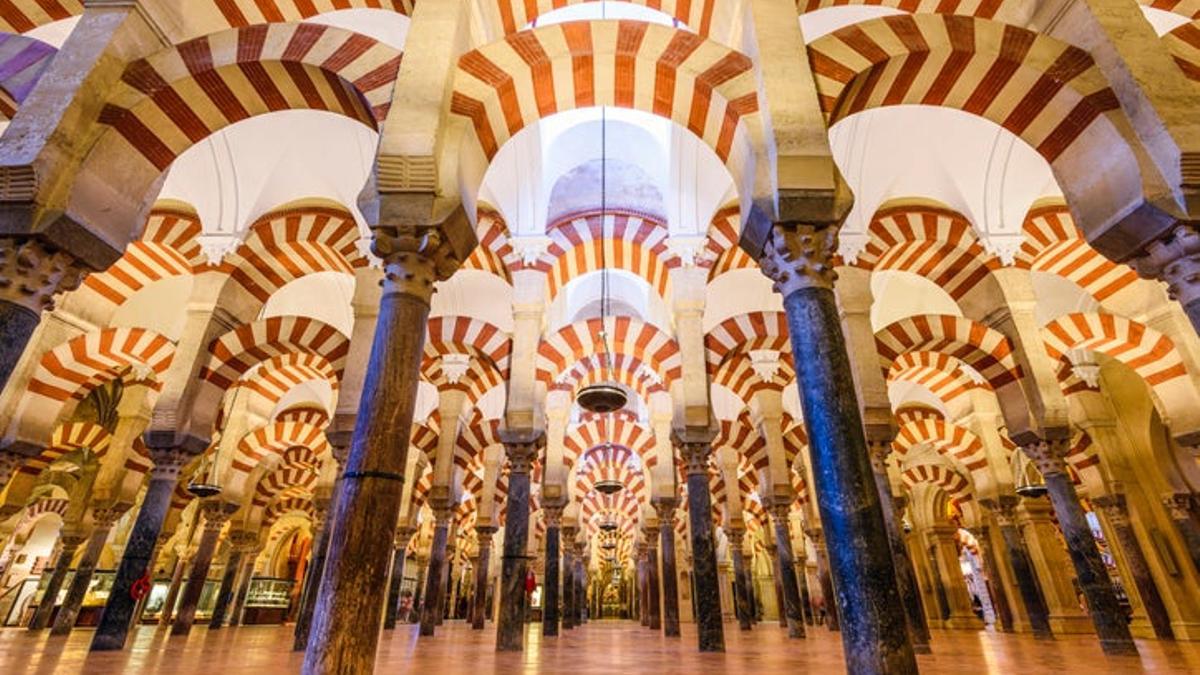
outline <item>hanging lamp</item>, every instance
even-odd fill
[[[1018,496],[1029,498],[1039,498],[1045,496],[1048,491],[1043,475],[1037,469],[1030,460],[1023,458],[1019,452],[1015,460],[1018,466],[1014,490]]]
[[[608,338],[608,322],[610,307],[610,293],[605,239],[607,208],[606,116],[606,108],[602,107],[602,116],[600,128],[601,141],[600,231],[601,293],[600,312],[601,328],[598,334],[601,351],[601,362],[603,381],[583,387],[576,396],[576,401],[582,409],[593,413],[608,414],[624,408],[628,401],[628,397],[624,389],[616,383],[612,367],[612,356]]]

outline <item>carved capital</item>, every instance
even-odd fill
[[[1068,439],[1054,439],[1052,440],[1040,440],[1025,446],[1022,449],[1042,475],[1046,477],[1068,473],[1065,458],[1070,448]]]
[[[151,471],[151,480],[167,479],[175,480],[184,466],[192,457],[191,453],[179,448],[149,448],[149,454],[154,462],[154,466]]]
[[[219,500],[203,501],[200,507],[204,517],[204,526],[205,530],[220,530],[234,513],[238,510],[238,505],[233,503],[226,502]]]
[[[73,528],[69,531],[65,527],[63,532],[60,537],[61,555],[65,556],[69,559],[88,538],[87,534],[81,530]]]
[[[989,499],[981,500],[981,505],[990,510],[996,518],[1001,527],[1005,527],[1015,525],[1015,510],[1020,501],[1015,497],[1009,496],[1003,496],[996,499]]]
[[[1131,261],[1134,268],[1143,277],[1160,280],[1166,283],[1169,296],[1185,305],[1200,300],[1200,229],[1193,223],[1181,223],[1163,237],[1147,245],[1146,254]]]
[[[1129,514],[1125,497],[1121,494],[1107,494],[1095,498],[1091,500],[1092,505],[1104,513],[1105,516],[1114,527],[1125,527],[1129,525]]]
[[[504,446],[509,465],[510,474],[529,473],[533,462],[538,456],[540,449],[544,446],[545,438],[544,432],[536,429],[501,429],[499,435]]]
[[[708,463],[712,453],[712,441],[715,437],[713,430],[675,429],[672,433],[672,442],[678,450],[683,461],[684,461],[687,475],[708,475]]]
[[[674,521],[679,502],[678,498],[672,497],[658,497],[651,500],[652,505],[656,512],[659,522],[660,529],[665,528],[669,529],[674,527]]]
[[[456,258],[452,247],[436,226],[378,226],[373,229],[374,237],[370,251],[383,261],[384,280],[382,284],[384,295],[395,293],[410,295],[428,303],[432,295],[435,282],[447,279],[462,263]]]
[[[130,505],[122,504],[105,507],[99,507],[93,508],[91,516],[95,528],[108,530],[112,527],[128,509]]]
[[[73,256],[33,239],[0,238],[0,300],[23,306],[36,314],[53,309],[53,296],[58,293],[74,290],[79,287],[87,270]]]
[[[565,500],[562,500],[562,503],[550,503],[542,502],[543,517],[547,528],[557,528],[561,527],[563,511],[565,504]]]
[[[394,535],[394,548],[397,550],[407,550],[409,544],[417,531],[416,526],[407,525],[398,527]]]
[[[1162,503],[1167,510],[1170,518],[1175,521],[1187,521],[1191,518],[1192,496],[1188,493],[1168,493],[1163,495],[1162,499]]]
[[[740,550],[744,547],[745,526],[740,527],[730,526],[725,528],[725,532],[731,547],[735,550]]]
[[[832,261],[838,247],[838,231],[836,227],[818,227],[796,224],[776,224],[764,247],[759,263],[764,274],[774,282],[774,290],[785,297],[798,290],[815,287],[832,290],[837,277]]]
[[[246,553],[253,549],[258,543],[258,533],[246,530],[236,530],[229,533],[229,541],[234,550],[242,553]]]
[[[887,475],[887,459],[892,451],[892,444],[890,440],[880,439],[868,439],[867,445],[869,453],[872,469],[877,474]]]

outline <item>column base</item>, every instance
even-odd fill
[[[1082,615],[1075,616],[1051,615],[1049,618],[1049,623],[1053,632],[1057,635],[1065,635],[1070,634],[1074,635],[1095,633],[1094,625],[1089,617]]]
[[[971,630],[976,631],[983,630],[985,626],[984,622],[973,614],[969,615],[952,616],[943,622],[943,628],[950,630]]]

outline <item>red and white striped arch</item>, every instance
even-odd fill
[[[711,329],[705,337],[705,354],[710,374],[731,355],[747,353],[754,350],[769,350],[790,353],[791,345],[786,316],[783,312],[757,311],[730,317]]]
[[[669,234],[666,224],[646,216],[614,213],[600,214],[581,214],[550,225],[546,230],[551,244],[532,268],[546,272],[548,290],[547,302],[553,301],[559,291],[574,279],[605,267],[627,271],[646,281],[663,298],[669,297],[669,268],[679,266],[678,258],[666,247]]]
[[[737,185],[747,184],[741,176],[754,180],[753,158],[745,121],[758,112],[757,87],[750,58],[692,32],[636,21],[591,21],[556,24],[516,33],[460,56],[455,77],[450,111],[469,119],[484,156],[490,160],[514,134],[536,121],[559,112],[596,105],[637,109],[673,120],[703,140],[729,168]]]
[[[421,377],[438,389],[456,390],[465,393],[470,404],[474,404],[495,387],[505,386],[506,379],[502,373],[483,359],[472,357],[465,372],[460,375],[455,373],[456,379],[451,378],[443,368],[444,360],[440,357],[425,357],[421,363]]]
[[[259,302],[265,303],[271,295],[292,281],[307,275],[322,272],[337,272],[353,275],[355,269],[367,265],[367,260],[358,248],[360,233],[355,219],[346,209],[313,205],[287,208],[265,215],[251,226],[244,242],[223,260],[219,269],[227,274]]]
[[[463,264],[464,269],[476,269],[496,275],[507,283],[512,285],[512,272],[523,268],[523,262],[513,249],[510,240],[510,234],[502,216],[493,210],[481,208],[478,213],[476,231],[479,244]]]
[[[417,0],[211,0],[231,27],[250,26],[256,24],[290,22],[298,21],[329,12],[348,9],[378,9],[391,11],[410,16]]]
[[[1052,164],[1071,150],[1074,143],[1088,134],[1088,154],[1097,153],[1102,145],[1122,144],[1128,125],[1121,116],[1118,99],[1086,51],[1016,26],[978,18],[929,14],[884,16],[849,26],[815,40],[808,48],[822,108],[831,124],[866,109],[892,105],[917,104],[950,107],[987,118],[1021,138]],[[1090,129],[1094,125],[1104,125],[1109,141],[1092,143],[1103,137]],[[1075,165],[1086,165],[1083,156],[1071,158]]]
[[[0,31],[11,33],[24,33],[40,26],[57,21],[70,18],[83,13],[83,0],[0,0]]]
[[[471,353],[483,359],[503,376],[507,377],[511,347],[511,340],[509,335],[494,325],[482,320],[464,316],[438,316],[428,320],[425,347],[425,356],[432,358],[457,353]]]
[[[96,145],[121,142],[160,172],[165,170],[179,154],[218,130],[253,116],[281,110],[303,109],[335,112],[374,128],[386,114],[401,54],[391,47],[366,36],[326,25],[273,23],[248,26],[197,38],[129,64],[100,114],[99,121],[113,130],[103,135]]]
[[[1057,275],[1071,281],[1102,303],[1136,283],[1139,277],[1129,266],[1114,263],[1093,249],[1076,226],[1065,204],[1050,204],[1034,208],[1027,214],[1023,228],[1026,236],[1016,259],[1016,266]]]
[[[276,316],[240,326],[217,339],[209,347],[210,356],[199,377],[225,390],[252,368],[276,357],[294,353],[305,353],[319,356],[331,365],[340,377],[349,348],[349,339],[334,328],[316,319],[296,316]]]
[[[307,352],[291,352],[270,358],[260,364],[253,377],[238,383],[248,390],[261,397],[267,405],[272,407],[290,391],[303,383],[315,381],[323,381],[328,383],[335,394],[339,388],[339,374],[332,364],[322,356]]]
[[[576,362],[552,381],[546,381],[547,387],[551,390],[574,392],[589,385],[604,381],[614,380],[628,387],[644,401],[648,402],[651,395],[667,391],[662,383],[643,361],[627,354],[614,354],[607,364],[601,355],[594,354]],[[548,372],[543,371],[538,373],[539,377],[548,376]]]
[[[252,501],[252,506],[257,509],[265,508],[276,496],[289,489],[297,488],[302,490],[309,491],[315,486],[318,478],[316,471],[312,467],[304,466],[298,466],[285,463],[265,474],[257,483]]]
[[[796,379],[791,352],[776,353],[780,363],[779,370],[768,379],[764,379],[755,369],[751,356],[745,352],[738,352],[724,360],[712,375],[711,384],[721,386],[729,390],[745,404],[749,405],[758,393],[768,391],[780,391]]]
[[[315,407],[310,404],[302,404],[290,407],[278,413],[274,418],[274,422],[295,422],[324,428],[330,422],[330,417],[327,411],[321,407]],[[285,453],[289,456],[296,454],[291,451],[295,448]],[[301,457],[305,454],[297,451]]]
[[[608,345],[613,354],[626,354],[638,358],[650,368],[667,388],[681,375],[681,363],[678,344],[672,337],[653,325],[630,317],[609,317],[606,321],[596,318],[567,325],[555,333],[543,337],[538,347],[537,372],[539,381],[553,382],[577,362],[593,355],[603,353],[604,347],[599,335],[603,330],[608,334]]]
[[[308,448],[316,457],[327,457],[331,450],[322,427],[300,421],[276,421],[267,424],[245,435],[238,444],[231,464],[232,470],[246,474],[253,472],[264,459],[272,455],[281,457],[293,446],[302,446]]]
[[[767,468],[769,461],[766,443],[752,422],[748,410],[743,410],[736,420],[720,420],[718,434],[713,443],[714,448],[720,448],[729,447],[736,451],[741,461],[745,463],[746,469],[751,475],[760,470]]]
[[[644,468],[634,466],[630,459],[636,454],[626,446],[614,445],[610,447],[604,446],[594,447],[584,454],[580,461],[580,468],[576,475],[576,487],[579,495],[587,495],[594,487],[597,482],[603,480],[616,480],[641,504],[649,504],[649,489],[647,485]]]
[[[198,215],[188,207],[160,205],[152,208],[142,237],[137,241],[130,243],[121,257],[105,271],[89,275],[84,282],[84,286],[94,291],[113,305],[121,305],[140,290],[160,280],[191,274],[203,263],[203,254],[196,237],[202,232]]]
[[[630,490],[623,490],[611,495],[593,493],[581,502],[580,519],[589,536],[594,537],[600,533],[599,525],[609,518],[615,519],[619,526],[618,533],[631,538],[635,533],[639,519],[641,502]]]
[[[564,465],[571,469],[589,450],[611,443],[615,447],[627,448],[639,456],[645,466],[652,469],[658,462],[654,451],[655,443],[653,432],[647,427],[635,421],[618,418],[612,419],[603,417],[572,427],[565,436],[563,457]]]
[[[268,528],[286,515],[297,515],[311,521],[314,516],[314,511],[311,496],[289,496],[271,503],[266,509],[263,518],[263,526]]]
[[[1200,81],[1200,20],[1195,20],[1178,26],[1162,36],[1161,40],[1176,63],[1186,76],[1193,81]]]
[[[739,269],[757,269],[758,265],[745,250],[739,246],[741,218],[740,207],[736,204],[719,209],[712,219],[705,247],[704,255],[699,257],[696,262],[697,266],[710,268],[708,279],[709,284],[727,272]]]
[[[833,7],[856,6],[879,6],[893,8],[912,13],[934,13],[955,14],[985,18],[996,18],[998,12],[1002,12],[1005,5],[1019,4],[1022,0],[797,0],[797,7],[802,14]]]
[[[15,530],[16,536],[21,536],[33,528],[35,523],[45,516],[54,515],[64,519],[69,507],[69,499],[50,497],[43,497],[27,505],[24,509]]]
[[[700,3],[689,0],[631,0],[631,4],[642,5],[659,11],[692,29],[702,36],[708,36],[714,27],[721,29],[733,21],[740,10],[739,4],[725,0],[706,0]],[[481,10],[490,17],[495,12],[504,33],[509,34],[519,31],[542,15],[554,10],[592,0],[494,0],[481,3]]]
[[[979,437],[964,427],[947,421],[932,411],[923,410],[919,415],[897,416],[899,427],[897,435],[893,443],[893,449],[902,457],[919,444],[931,445],[941,454],[969,473],[987,468],[987,458],[983,444]]]
[[[1174,342],[1169,337],[1142,324],[1120,316],[1100,313],[1075,313],[1062,316],[1046,325],[1043,330],[1047,353],[1057,362],[1067,361],[1069,350],[1084,350],[1104,354],[1128,366],[1146,382],[1161,414],[1172,421],[1173,426],[1189,425],[1181,428],[1193,428],[1192,424],[1200,423],[1200,399]]]
[[[50,442],[41,453],[25,461],[19,469],[20,473],[36,476],[61,457],[76,450],[87,449],[95,453],[97,457],[104,457],[112,436],[104,427],[94,423],[77,421],[61,424],[54,430]]]
[[[970,480],[952,468],[937,464],[919,464],[905,469],[901,475],[904,484],[911,490],[917,484],[931,484],[943,490],[955,503],[961,509],[963,504],[974,499],[973,491]]]
[[[454,451],[454,463],[470,473],[472,467],[480,462],[487,448],[501,444],[498,432],[500,424],[500,418],[484,419],[481,413],[476,409],[470,421],[462,427],[457,438]]]
[[[1016,382],[1022,378],[1021,368],[1015,361],[1011,343],[1003,334],[982,324],[963,317],[948,315],[917,315],[894,322],[876,332],[876,343],[885,377],[899,357],[905,353],[926,351],[939,352],[955,357],[974,369],[996,390]]]
[[[886,382],[907,382],[922,386],[944,403],[948,405],[960,396],[978,387],[989,388],[986,383],[978,384],[962,369],[962,360],[944,353],[929,351],[917,351],[902,353],[891,365],[886,374]]]
[[[1200,0],[1138,0],[1139,4],[1145,6],[1178,14],[1193,19],[1200,19]]]
[[[955,300],[959,300],[992,271],[1001,267],[1000,261],[986,251],[979,241],[970,222],[962,215],[952,210],[929,205],[905,204],[886,207],[876,213],[868,228],[868,242],[853,265],[866,270],[885,270],[909,272],[924,277],[941,287]]]
[[[423,423],[417,422],[413,424],[410,441],[410,446],[424,454],[427,460],[426,465],[432,465],[436,457],[440,426],[437,418],[432,417]]]
[[[175,344],[160,334],[140,328],[109,328],[78,336],[48,352],[40,359],[27,390],[55,401],[65,401],[70,398],[83,399],[92,389],[121,375],[131,367],[146,367],[156,376],[161,376],[169,366],[175,352]],[[155,387],[162,387],[159,380]]]

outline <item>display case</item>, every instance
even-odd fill
[[[76,621],[76,626],[90,627],[98,625],[101,612],[110,594],[115,581],[115,571],[109,570],[97,570],[93,574]]]
[[[147,597],[142,615],[142,624],[151,624],[156,623],[160,620],[167,596],[169,592],[170,582],[170,578],[160,578],[153,581],[150,592]]]
[[[244,625],[283,623],[291,605],[295,582],[290,579],[256,577],[251,580],[248,588],[242,621]]]

